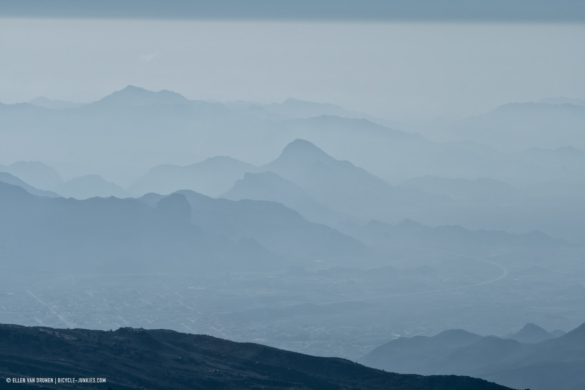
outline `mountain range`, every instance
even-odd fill
[[[30,266],[37,270],[48,270],[58,265],[67,266],[70,271],[151,272],[203,269],[220,269],[228,262],[232,269],[260,270],[282,266],[284,259],[296,264],[300,262],[322,262],[336,264],[363,262],[368,255],[365,246],[355,239],[327,226],[309,222],[295,211],[275,202],[247,200],[237,201],[210,198],[190,191],[183,191],[166,196],[151,194],[139,199],[95,198],[83,200],[38,196],[23,183],[14,181],[10,184],[0,181],[0,207],[3,217],[0,221],[3,254],[13,260],[4,265],[21,269]],[[35,242],[34,246],[24,245],[25,242]]]
[[[361,360],[364,364],[378,368],[402,373],[471,375],[515,388],[528,388],[532,390],[577,390],[583,388],[585,381],[585,324],[565,334],[558,336],[533,324],[529,324],[518,332],[504,338],[493,336],[482,336],[461,330],[449,330],[432,337],[420,336],[395,339],[373,350]]]
[[[326,242],[337,242],[327,250],[326,258],[368,257],[358,241],[347,236],[353,236],[375,248],[395,254],[401,248],[430,248],[458,252],[482,248],[561,247],[564,243],[537,232],[521,235],[511,235],[491,229],[466,229],[453,223],[448,226],[439,225],[435,228],[419,223],[404,224],[405,220],[422,220],[440,221],[442,216],[454,216],[467,210],[473,210],[480,201],[485,206],[496,192],[507,202],[520,202],[524,200],[517,189],[495,180],[448,180],[430,177],[421,178],[395,186],[349,162],[336,159],[308,141],[299,139],[288,144],[276,159],[265,165],[257,166],[226,157],[217,157],[187,166],[158,166],[137,181],[131,189],[126,190],[95,175],[87,175],[64,182],[54,170],[39,163],[18,163],[4,168],[8,171],[21,173],[38,183],[43,183],[43,177],[52,177],[51,182],[55,193],[82,199],[94,197],[125,196],[127,192],[169,194],[186,189],[199,189],[202,195],[220,196],[237,202],[198,196],[187,191],[188,197],[210,205],[224,205],[213,210],[225,210],[193,223],[204,221],[219,234],[228,234],[238,239],[258,233],[256,228],[239,226],[237,234],[232,234],[235,224],[222,226],[220,221],[232,221],[243,209],[263,206],[252,214],[259,222],[266,215],[291,221],[296,219],[323,225],[313,239],[306,235],[302,242],[306,246],[292,246],[293,241],[311,230],[291,228],[300,224],[278,225],[284,230],[272,229],[270,240],[267,231],[252,238],[266,246],[283,245],[275,252],[300,254],[300,247],[307,249],[302,257],[307,259],[319,254],[326,255],[316,247],[327,248]],[[21,187],[30,190],[22,180]],[[285,232],[295,238],[286,239]],[[282,214],[281,210],[296,211]],[[147,199],[161,199],[150,195]],[[17,184],[14,179],[7,184]],[[241,220],[251,221],[250,217]]]
[[[335,389],[372,390],[504,390],[508,388],[478,379],[453,376],[425,376],[395,374],[369,368],[343,359],[314,357],[249,343],[237,343],[208,336],[183,334],[171,331],[124,328],[113,331],[96,331],[80,329],[58,329],[9,325],[0,325],[0,374],[3,378],[0,388],[11,388],[16,385],[7,385],[5,379],[32,376],[36,377],[61,378],[99,377],[106,378],[108,388],[128,390],[147,389],[157,390],[168,389],[268,389],[331,390]],[[85,384],[73,384],[66,387],[73,389],[84,389],[93,386]],[[38,385],[34,388],[49,389],[55,385]]]
[[[352,112],[320,103],[291,101],[275,104],[224,103],[192,100],[171,91],[152,91],[129,86],[93,102],[74,107],[54,109],[27,104],[3,105],[0,110],[0,153],[6,161],[35,160],[54,162],[66,171],[67,180],[35,163],[26,162],[9,165],[0,170],[13,174],[36,188],[82,199],[94,196],[139,196],[149,192],[169,193],[186,188],[209,196],[239,199],[253,196],[257,199],[278,201],[298,211],[309,220],[338,226],[352,219],[379,219],[392,224],[408,218],[429,225],[458,225],[476,229],[527,231],[536,230],[577,243],[582,241],[585,231],[580,215],[585,209],[585,203],[576,194],[584,187],[585,160],[581,148],[568,145],[552,148],[535,147],[528,150],[500,151],[497,147],[478,144],[472,126],[464,128],[470,142],[461,142],[462,136],[450,142],[437,142],[399,128],[391,128]],[[541,102],[534,104],[555,106],[548,110],[564,117],[572,130],[580,128],[579,106],[569,110],[557,107],[567,105]],[[529,116],[534,107],[520,104],[497,110]],[[274,199],[275,189],[286,184],[293,194],[285,199]],[[279,176],[258,176],[254,183],[243,181],[246,173],[270,172]],[[102,176],[90,175],[98,167]],[[514,118],[506,126],[517,123]],[[27,151],[16,155],[14,150]],[[232,190],[236,181],[240,187]],[[147,166],[154,167],[145,174]]]
[[[48,99],[17,104],[0,105],[0,151],[7,161],[26,160],[57,161],[70,165],[75,161],[77,171],[70,176],[79,176],[100,167],[105,175],[125,185],[146,166],[156,166],[162,163],[183,166],[215,156],[228,156],[258,165],[270,159],[273,151],[299,138],[318,144],[339,158],[349,160],[386,179],[405,179],[423,175],[444,176],[455,175],[463,178],[486,177],[505,179],[524,177],[539,178],[532,169],[539,159],[498,151],[499,147],[508,145],[504,135],[518,123],[526,123],[539,108],[521,103],[502,108],[478,118],[472,118],[457,125],[462,130],[451,142],[436,142],[401,126],[389,127],[383,121],[333,105],[290,99],[280,103],[263,104],[240,102],[218,102],[189,99],[173,91],[153,91],[134,86],[127,86],[96,101],[82,104],[51,103]],[[582,106],[539,102],[553,118],[536,122],[541,127],[560,122],[566,135],[553,145],[561,147],[580,144],[570,137],[579,137],[582,121]],[[553,177],[564,170],[555,169],[546,176]],[[128,159],[128,145],[132,145],[132,160]],[[28,151],[25,155],[15,155],[15,150]],[[486,138],[498,135],[498,143]],[[491,148],[480,144],[483,137]],[[551,134],[549,127],[542,134]],[[106,162],[102,158],[104,154],[108,155]],[[523,130],[531,127],[523,124]],[[541,142],[533,145],[543,147]],[[488,119],[495,116],[501,119]]]
[[[122,187],[95,174],[90,174],[74,177],[68,180],[64,180],[59,173],[53,168],[43,163],[36,161],[21,161],[5,166],[0,166],[0,173],[18,178],[21,182],[26,182],[30,190],[31,186],[36,187],[36,194],[45,195],[49,194],[80,199],[85,199],[93,197],[106,197],[113,196],[122,197],[126,195],[126,191]],[[0,180],[12,185],[8,180],[6,175],[4,181],[0,176]],[[23,187],[22,183],[19,186]]]

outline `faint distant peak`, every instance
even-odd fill
[[[141,106],[145,105],[162,104],[185,104],[189,103],[189,100],[180,94],[173,91],[165,90],[154,91],[133,85],[129,85],[122,89],[114,92],[106,96],[97,102],[103,104],[115,104]]]
[[[507,337],[520,342],[529,343],[535,343],[547,340],[553,338],[553,337],[548,331],[541,327],[533,323],[528,323],[517,332]]]
[[[528,323],[519,331],[522,332],[533,332],[548,333],[545,329],[540,326],[533,323]]]
[[[326,153],[321,149],[312,143],[306,140],[302,139],[296,139],[285,146],[279,158],[289,158],[308,159],[312,160],[319,159],[334,159]]]

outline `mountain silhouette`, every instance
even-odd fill
[[[400,338],[389,342],[375,349],[361,360],[364,364],[381,369],[406,373],[470,375],[515,388],[528,388],[532,390],[575,390],[581,388],[585,381],[585,324],[561,336],[555,338],[543,329],[532,324],[529,324],[511,337],[522,337],[526,342],[521,342],[513,339],[490,336],[483,337],[475,335],[456,338],[445,342],[443,334],[431,337]],[[543,340],[535,341],[534,334]]]
[[[33,269],[38,272],[51,272],[57,268],[72,273],[84,272],[103,273],[125,273],[188,272],[196,270],[219,271],[229,265],[231,269],[264,270],[276,267],[280,264],[279,257],[260,245],[251,245],[250,240],[231,239],[225,234],[202,229],[191,223],[190,206],[180,194],[157,198],[151,205],[140,199],[94,198],[84,200],[38,197],[30,194],[18,187],[0,183],[0,233],[4,238],[2,250],[5,260],[3,265],[6,269],[17,272]],[[28,245],[32,241],[36,245]]]
[[[434,371],[425,367],[432,367],[445,359],[452,353],[458,349],[479,341],[483,337],[463,330],[447,330],[433,337],[421,336],[416,336],[409,338],[399,338],[381,346],[376,348],[362,359],[365,364],[374,367],[386,369],[388,367],[392,367],[392,371],[404,373],[418,372],[421,373]]]
[[[427,377],[395,374],[369,368],[343,359],[316,357],[249,343],[237,343],[208,336],[184,334],[165,330],[151,330],[124,328],[113,331],[100,331],[77,329],[58,329],[9,325],[0,325],[0,375],[4,378],[28,376],[43,377],[105,377],[110,388],[127,390],[156,389],[267,389],[331,390],[338,389],[373,390],[506,390],[503,386],[468,377],[444,376]],[[72,385],[66,387],[74,389],[84,389],[89,385]],[[1,387],[8,387],[3,379]],[[52,386],[36,386],[47,389]]]
[[[34,269],[40,272],[55,269],[66,269],[70,272],[110,272],[118,273],[173,272],[195,270],[219,271],[223,269],[257,271],[273,270],[296,264],[366,264],[369,256],[367,248],[359,241],[328,226],[309,222],[297,212],[277,203],[264,201],[215,199],[189,191],[183,191],[166,196],[152,194],[139,199],[93,198],[83,200],[32,196],[22,188],[0,182],[0,233],[4,238],[2,250],[6,257],[6,268],[16,271]],[[24,245],[33,241],[35,245]]]
[[[225,235],[233,239],[241,239],[252,238],[266,248],[273,252],[297,262],[303,261],[320,262],[334,265],[367,263],[368,252],[366,247],[359,241],[328,226],[309,222],[297,212],[278,203],[266,201],[248,200],[235,201],[224,199],[214,199],[189,191],[182,191],[178,193],[184,195],[191,207],[193,224],[207,231]]]
[[[525,343],[536,343],[540,342],[554,338],[554,336],[543,328],[537,325],[532,323],[528,323],[521,329],[519,331],[509,335],[506,337],[514,340]]]
[[[104,97],[97,102],[102,105],[144,106],[147,106],[163,104],[177,105],[188,104],[189,100],[178,93],[166,90],[152,91],[140,87],[129,85]]]

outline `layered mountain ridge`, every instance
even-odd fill
[[[184,334],[165,330],[152,330],[125,328],[114,331],[98,331],[78,329],[57,329],[8,325],[0,325],[0,376],[4,378],[32,376],[39,377],[96,377],[106,378],[108,388],[134,390],[147,388],[155,390],[170,389],[265,389],[275,389],[323,390],[330,389],[377,390],[504,390],[508,388],[481,380],[467,377],[446,376],[426,377],[414,375],[400,375],[368,368],[343,359],[314,357],[249,343],[237,343],[208,336]],[[94,388],[85,384],[67,386],[72,389]],[[3,379],[0,387],[12,388]],[[41,385],[34,388],[53,388]]]

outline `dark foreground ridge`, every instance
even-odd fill
[[[38,327],[27,327],[11,325],[0,325],[0,388],[20,389],[24,388],[45,389],[53,388],[80,389],[100,388],[105,389],[207,389],[332,389],[437,390],[504,390],[508,388],[481,380],[467,377],[447,376],[426,376],[395,374],[369,368],[343,359],[314,357],[249,343],[237,343],[208,336],[184,334],[166,330],[149,330],[125,328],[114,331],[101,331],[74,329],[66,330]],[[39,385],[7,384],[5,378],[25,376],[44,377],[105,377],[109,383],[98,385]]]

